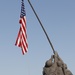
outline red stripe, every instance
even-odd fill
[[[22,48],[23,52],[23,53],[27,52],[26,48],[27,48],[24,44],[23,40],[21,43],[22,46],[20,47]],[[23,48],[21,47],[23,46]],[[24,48],[24,51],[23,49]]]
[[[24,35],[22,31],[22,39],[23,37],[22,41],[23,39],[25,43],[27,48],[28,48],[28,46],[27,39]],[[26,34],[26,33],[25,32],[25,34]]]
[[[23,23],[21,23],[23,27],[25,32],[26,32],[26,23],[23,17],[22,22]]]
[[[26,49],[28,48],[24,45],[24,41],[22,39],[21,44],[22,52],[23,54],[28,51]]]
[[[27,38],[24,37],[23,32],[22,34],[23,38],[27,48],[28,48]]]
[[[18,45],[16,46],[21,47],[22,51],[22,54],[25,54],[27,52],[28,46],[27,40],[26,27],[26,23],[25,16],[23,19],[22,17],[19,21],[19,22],[21,25],[18,35],[15,45]]]
[[[22,18],[25,24],[26,27],[26,17],[24,17]]]
[[[25,42],[27,42],[26,40],[27,38],[26,30],[24,30],[25,28],[22,22],[21,21],[22,25],[22,27],[21,25],[22,29],[26,32],[22,33],[22,34],[24,38]],[[25,38],[24,36],[25,33]],[[26,43],[26,44],[27,44],[28,43]]]
[[[17,38],[15,45],[17,45],[19,48],[21,45],[21,41],[20,42],[19,37],[21,39],[21,28],[20,26],[19,32]],[[19,41],[19,45],[18,43]]]
[[[26,34],[26,29],[25,22],[23,25],[24,20],[22,19],[20,19],[20,24],[21,24],[24,31]]]

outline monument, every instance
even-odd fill
[[[55,50],[55,54],[51,56],[52,57],[48,60],[47,60],[43,69],[43,75],[73,75],[69,69],[68,70],[67,66],[59,56],[57,52]]]
[[[47,39],[53,51],[54,55],[52,55],[50,59],[46,61],[45,65],[43,69],[43,75],[73,75],[69,69],[68,70],[67,66],[59,56],[57,52],[55,51],[53,46],[51,42],[45,29],[43,26],[43,25],[40,20],[32,5],[30,1],[31,0],[28,0],[28,2],[30,5],[39,23],[46,36]]]

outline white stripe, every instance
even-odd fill
[[[24,40],[23,36],[22,35],[22,40],[27,51],[28,51],[28,49]]]
[[[25,34],[26,34],[24,31],[22,26],[21,25],[22,29],[22,32],[24,36],[27,43],[28,43],[27,39]]]
[[[23,35],[25,36],[26,42],[28,43],[27,38],[26,36],[27,34],[25,32],[21,24],[21,29],[22,29]],[[24,27],[25,27],[25,30],[26,30],[25,23],[24,22],[23,19],[21,19]],[[26,34],[26,35],[25,34]]]
[[[22,32],[20,30],[20,34],[18,38],[16,46],[17,45],[18,47],[21,40]]]

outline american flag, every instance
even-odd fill
[[[26,29],[26,15],[24,3],[24,0],[22,0],[21,5],[21,11],[19,23],[20,23],[20,27],[18,35],[16,41],[15,45],[21,48],[22,50],[22,52],[23,56],[26,52],[27,54],[28,48],[27,36]]]

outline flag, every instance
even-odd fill
[[[18,35],[16,41],[15,45],[21,48],[23,56],[26,52],[27,54],[28,48],[27,36],[26,25],[26,15],[24,3],[24,0],[22,0],[21,5],[21,11],[19,23],[20,23],[20,27]]]

